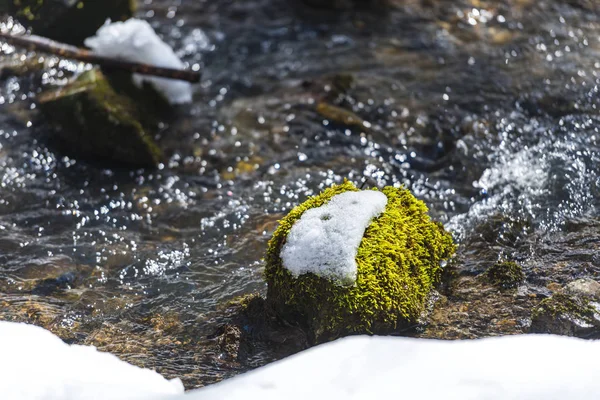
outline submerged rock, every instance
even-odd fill
[[[323,102],[322,102],[317,105],[316,110],[318,114],[334,123],[336,123],[344,126],[364,128],[370,126],[369,123],[360,118],[360,117],[351,111]]]
[[[82,45],[84,39],[94,34],[99,27],[108,19],[113,21],[129,19],[133,14],[137,6],[135,0],[81,0],[77,1],[67,0],[7,0],[6,10],[0,10],[13,15],[25,26],[32,28],[33,33],[59,41],[75,45]]]
[[[162,153],[148,131],[149,122],[146,115],[132,99],[116,92],[102,73],[96,69],[84,73],[69,85],[55,91],[45,93],[39,97],[39,106],[48,120],[56,126],[57,145],[78,156],[94,159],[105,160],[134,166],[153,167],[162,159]]]
[[[600,337],[600,298],[599,283],[589,279],[580,279],[569,284],[561,291],[542,301],[532,312],[532,321],[530,331],[537,333],[550,333],[570,336],[587,337]]]
[[[242,340],[242,330],[238,326],[229,324],[225,324],[218,329],[214,336],[217,340],[218,345],[222,353],[223,357],[233,360],[237,360],[239,354],[240,348],[240,344]]]
[[[270,242],[266,258],[266,277],[268,285],[267,301],[286,321],[302,325],[313,343],[328,341],[344,335],[355,333],[388,333],[415,322],[425,309],[428,295],[441,274],[440,262],[453,254],[455,248],[450,234],[445,231],[441,225],[431,221],[424,203],[416,199],[408,190],[389,187],[382,189],[388,200],[385,211],[368,225],[356,253],[357,276],[355,284],[342,286],[336,282],[307,272],[296,277],[282,264],[281,252],[292,227],[306,211],[326,204],[336,195],[350,191],[359,191],[352,183],[347,182],[332,187],[295,208],[281,221]]]

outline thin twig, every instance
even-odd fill
[[[200,81],[201,75],[199,72],[159,67],[141,63],[129,62],[115,59],[98,55],[91,51],[55,41],[44,37],[33,35],[21,36],[13,35],[4,32],[0,32],[0,40],[4,41],[12,45],[26,48],[31,51],[35,51],[44,52],[57,55],[64,58],[68,58],[99,65],[102,67],[125,70],[130,72],[186,81],[194,83]]]

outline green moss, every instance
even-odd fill
[[[173,105],[169,103],[162,93],[155,89],[156,88],[145,80],[140,87],[134,84],[131,73],[126,71],[106,70],[106,76],[110,84],[118,93],[129,97],[135,100],[136,104],[144,108],[148,115],[158,116],[160,118],[171,118],[173,115]]]
[[[325,204],[335,195],[348,191],[358,190],[351,182],[345,182],[340,185],[329,188],[295,208],[282,220],[269,243],[266,259],[265,273],[268,286],[267,300],[275,310],[287,320],[297,321],[306,328],[313,342],[321,342],[352,333],[384,333],[415,322],[424,310],[427,298],[433,286],[439,279],[441,271],[440,262],[452,255],[455,249],[451,236],[440,224],[431,221],[424,203],[418,200],[406,189],[387,187],[381,191],[389,198],[385,212],[372,222],[366,230],[357,252],[357,280],[355,286],[341,287],[313,274],[305,274],[295,279],[282,265],[280,251],[292,226],[306,210]]]
[[[47,119],[56,126],[54,143],[77,156],[113,161],[118,163],[139,166],[155,166],[162,158],[162,153],[148,132],[151,120],[147,120],[147,114],[143,111],[128,97],[116,93],[102,73],[96,69],[83,74],[74,82],[56,91],[45,93],[38,98],[40,107]]]
[[[493,285],[505,288],[510,288],[516,286],[525,279],[525,276],[520,265],[511,261],[506,261],[504,262],[499,262],[491,266],[483,275],[486,280]]]
[[[563,316],[569,316],[569,318],[578,318],[584,320],[594,315],[595,309],[587,299],[577,298],[560,293],[558,293],[544,300],[532,311],[532,318],[537,319],[543,316],[548,316],[553,318],[557,318]]]
[[[600,325],[600,321],[597,316],[597,311],[590,299],[584,296],[574,296],[561,293],[557,293],[552,296],[540,302],[532,311],[532,320],[530,331],[536,333],[549,333],[572,336],[588,337],[595,334],[597,336]]]

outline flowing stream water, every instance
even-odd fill
[[[432,216],[445,224],[460,244],[455,266],[461,275],[475,276],[500,259],[520,262],[527,276],[523,301],[549,296],[552,286],[580,277],[598,278],[600,266],[599,171],[600,9],[590,0],[396,0],[390,9],[332,9],[309,6],[298,0],[140,0],[138,17],[147,19],[188,64],[203,71],[202,83],[195,86],[194,103],[178,109],[176,118],[161,124],[160,141],[169,158],[156,170],[132,170],[91,164],[57,150],[43,137],[48,125],[35,115],[35,99],[40,90],[60,84],[83,64],[59,60],[34,77],[1,76],[0,89],[0,318],[33,322],[49,328],[71,343],[93,344],[138,365],[154,368],[169,377],[182,376],[188,390],[266,363],[287,354],[278,346],[256,345],[243,360],[230,357],[213,335],[222,324],[227,301],[244,294],[266,291],[261,260],[278,219],[309,196],[345,178],[370,186],[403,185],[428,204]],[[512,331],[495,330],[492,316],[487,322],[463,315],[459,333],[420,333],[424,336],[467,337],[527,331],[529,308],[523,308],[506,324]],[[0,64],[12,62],[23,53],[9,46],[0,47]],[[500,302],[495,312],[509,307]]]

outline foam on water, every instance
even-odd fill
[[[541,231],[557,231],[566,220],[581,216],[593,207],[597,175],[594,166],[598,159],[598,154],[594,151],[596,136],[579,133],[575,136],[568,136],[563,139],[545,138],[535,145],[527,146],[515,153],[508,152],[499,154],[497,161],[483,172],[479,180],[472,183],[484,195],[484,199],[473,204],[467,213],[455,215],[446,226],[460,237],[465,236],[465,228],[476,222],[498,213],[507,216],[513,216],[532,221]]]

